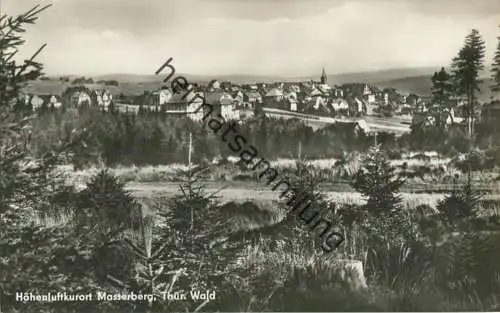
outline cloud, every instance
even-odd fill
[[[173,57],[177,68],[185,73],[219,75],[226,74],[242,74],[302,75],[320,71],[324,65],[329,73],[334,73],[399,67],[447,65],[460,47],[467,32],[472,28],[478,28],[486,40],[490,54],[496,44],[500,15],[459,15],[424,12],[423,5],[431,0],[423,0],[418,11],[414,2],[391,0],[371,0],[345,1],[304,0],[278,1],[259,0],[255,1],[239,0],[229,3],[224,0],[185,0],[174,3],[155,0],[144,2],[125,0],[58,0],[50,10],[43,13],[38,24],[28,30],[26,51],[31,52],[46,41],[48,45],[41,58],[49,72],[83,74],[119,72],[152,74],[169,56]],[[9,11],[29,6],[30,0],[24,0],[23,5],[10,3]]]
[[[353,2],[364,2],[368,7],[389,1],[394,5],[402,4],[411,7],[415,12],[433,15],[468,15],[491,16],[500,14],[500,0],[401,0],[356,0]],[[310,12],[318,10],[327,10],[331,8],[339,7],[354,1],[350,0],[202,0],[213,3],[222,3],[226,5],[248,5],[273,7],[278,6],[282,9],[274,12],[275,16],[282,16],[292,8],[301,8],[305,17]],[[254,19],[261,19],[263,15],[255,14]]]

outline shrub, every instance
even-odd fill
[[[369,297],[361,292],[353,290],[350,286],[334,269],[327,265],[312,264],[304,268],[302,267],[294,267],[290,268],[289,275],[282,287],[277,290],[270,300],[268,310],[293,312],[302,311],[318,312],[335,311],[377,311],[381,309],[380,307],[370,301]]]
[[[78,231],[85,232],[91,232],[103,242],[108,242],[114,239],[126,230],[133,229],[137,229],[137,222],[140,216],[140,206],[133,196],[124,189],[124,183],[121,182],[106,170],[102,170],[91,178],[85,189],[81,191],[77,197],[74,215],[74,221]]]
[[[455,167],[464,173],[466,173],[470,170],[472,171],[476,171],[491,170],[495,164],[494,160],[494,156],[488,154],[483,151],[477,149],[472,151],[463,159],[459,157],[455,158],[452,163]]]
[[[482,193],[473,189],[471,182],[469,182],[455,190],[443,200],[438,203],[437,208],[439,215],[445,226],[451,229],[470,227],[472,222],[477,218],[478,205],[482,197]]]
[[[402,159],[402,155],[401,151],[395,150],[390,150],[388,153],[388,158],[392,160],[398,160]]]
[[[26,227],[18,229],[5,240],[0,243],[0,251],[10,256],[0,258],[0,282],[2,286],[2,308],[8,312],[68,312],[74,310],[81,310],[97,312],[100,307],[106,312],[107,304],[101,305],[97,303],[79,302],[63,302],[47,304],[40,302],[28,302],[24,303],[15,301],[15,293],[36,290],[38,294],[52,293],[56,290],[65,291],[69,294],[85,294],[90,292],[94,293],[98,290],[103,290],[104,286],[97,281],[92,270],[92,246],[85,243],[89,238],[75,238],[71,229],[67,228],[51,228],[45,229],[37,227]]]
[[[186,277],[178,283],[179,288],[187,289],[194,288],[209,288],[217,291],[228,272],[228,266],[236,256],[237,252],[243,247],[244,242],[229,242],[227,235],[228,226],[221,218],[222,214],[220,210],[221,206],[217,196],[208,194],[205,190],[205,186],[199,182],[199,178],[203,171],[201,170],[195,173],[190,169],[186,171],[180,171],[178,175],[182,181],[179,187],[182,194],[171,199],[162,199],[157,205],[157,210],[163,218],[162,224],[159,228],[159,236],[162,242],[168,243],[165,255],[160,259],[171,268],[186,268]]]

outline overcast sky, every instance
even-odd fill
[[[500,36],[500,0],[239,0],[1,0],[3,14],[18,15],[36,4],[54,4],[41,15],[37,25],[29,27],[27,35],[28,43],[23,52],[28,54],[44,43],[49,44],[38,60],[44,63],[48,74],[68,74],[91,75],[115,73],[152,74],[169,57],[173,57],[173,63],[179,72],[214,76],[229,74],[283,75],[294,76],[320,72],[323,66],[329,74],[407,67],[447,65],[462,44],[463,39],[472,28],[477,28],[487,42],[488,63],[496,46],[496,36]]]

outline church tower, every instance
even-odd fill
[[[322,74],[320,80],[321,84],[326,84],[327,82],[327,78],[324,68],[322,70]]]

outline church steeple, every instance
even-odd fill
[[[326,84],[327,82],[327,78],[324,67],[322,70],[321,80],[320,78],[321,84]]]

